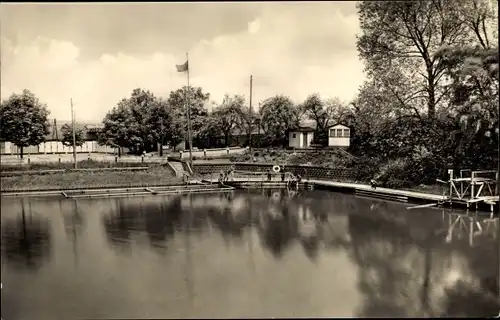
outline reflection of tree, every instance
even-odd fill
[[[68,214],[64,213],[63,217],[66,229],[66,233],[71,240],[73,245],[73,249],[75,262],[75,266],[78,265],[78,251],[77,246],[78,238],[81,234],[83,230],[83,217],[80,212],[78,208],[78,200],[73,200],[72,205],[72,210]],[[59,207],[61,212],[64,212],[62,208],[62,201],[64,200],[59,200]]]
[[[80,236],[83,233],[84,219],[78,207],[78,200],[73,200],[72,207],[67,214],[64,214],[64,221],[66,229],[68,236],[74,240],[76,239],[76,236]],[[59,200],[60,212],[64,212],[62,205],[63,200]]]
[[[49,221],[47,219],[37,216],[33,216],[30,211],[28,219],[26,215],[24,203],[22,200],[21,205],[22,205],[21,214],[15,219],[6,221],[2,223],[2,256],[5,261],[15,267],[24,267],[32,269],[39,269],[45,259],[49,257],[51,250],[51,241]]]
[[[157,247],[165,247],[165,242],[169,237],[174,235],[176,226],[178,224],[183,213],[182,210],[180,197],[175,197],[168,204],[160,203],[152,203],[126,204],[122,201],[116,200],[116,212],[111,214],[104,218],[104,224],[106,232],[111,243],[129,247],[131,238],[134,233],[139,233],[146,232],[152,246]]]
[[[308,257],[309,258],[314,261],[317,259],[319,252],[319,239],[316,237],[309,237],[305,238],[301,238],[301,240],[300,241],[305,253]]]
[[[212,208],[208,209],[208,217],[213,224],[220,230],[225,240],[229,242],[229,238],[241,240],[243,236],[245,227],[248,227],[248,220],[236,219],[230,207],[223,208]]]
[[[482,292],[460,281],[456,286],[448,290],[447,289],[448,302],[445,310],[442,316],[451,317],[472,317],[476,316],[481,317],[485,317],[497,315],[500,309],[500,304],[495,296],[491,295],[486,295]]]
[[[238,204],[243,204],[246,202],[240,202],[241,198],[228,193],[228,196],[223,204],[217,207],[208,208],[207,212],[207,216],[212,225],[217,227],[226,241],[230,239],[237,240],[242,240],[246,228],[250,227],[252,223],[252,213],[248,202],[245,203],[248,205],[238,206]]]
[[[286,249],[289,247],[293,239],[297,237],[298,225],[297,220],[297,216],[290,214],[288,206],[282,204],[281,209],[281,215],[274,216],[266,212],[261,218],[261,222],[258,228],[259,228],[262,243],[265,248],[269,249],[272,254],[276,257],[281,257]]]
[[[177,197],[167,204],[162,203],[160,204],[150,204],[144,207],[145,215],[146,230],[147,232],[152,246],[157,246],[162,247],[167,239],[168,238],[173,236],[175,232],[177,224],[178,224],[183,214],[180,197]]]
[[[411,283],[410,275],[401,266],[399,262],[409,250],[410,241],[404,237],[400,227],[384,220],[358,215],[349,215],[349,225],[356,262],[360,265],[360,289],[366,296],[366,302],[359,316],[378,317],[386,316],[397,317],[409,316],[406,310],[404,292],[418,290],[415,283]],[[418,268],[411,272],[418,273]],[[410,290],[406,288],[412,286]],[[394,241],[390,238],[397,239]]]
[[[131,232],[134,228],[138,221],[137,212],[131,210],[126,206],[122,206],[121,199],[116,199],[115,203],[116,205],[116,213],[114,212],[108,216],[104,217],[104,227],[107,235],[110,242],[115,245],[119,245],[125,248],[129,248],[131,236]]]
[[[396,206],[370,208],[362,205],[367,203],[360,200],[358,210],[369,214],[353,214],[349,216],[349,229],[351,237],[351,252],[359,267],[359,288],[365,296],[365,302],[358,316],[375,317],[475,316],[491,315],[491,311],[499,306],[484,294],[484,287],[474,286],[473,279],[480,276],[477,267],[461,267],[460,262],[449,260],[450,256],[443,256],[451,251],[443,242],[442,233],[436,234],[435,230],[437,226],[422,220],[418,228],[410,224],[418,213],[406,214]],[[467,277],[470,271],[475,273],[470,280],[466,279],[455,282],[446,282],[452,272],[458,272],[458,278]],[[489,256],[497,257],[498,253],[490,252]],[[484,254],[478,261],[485,263]],[[392,219],[397,213],[399,210],[399,219]],[[464,252],[471,262],[470,252]],[[459,246],[462,251],[469,246]],[[491,269],[486,274],[493,274]],[[495,248],[490,244],[487,248]]]

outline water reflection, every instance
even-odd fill
[[[169,201],[149,203],[140,198],[138,202],[132,202],[128,199],[114,199],[114,210],[103,217],[106,234],[113,247],[121,249],[125,248],[129,249],[134,235],[147,234],[149,244],[153,247],[166,249],[168,239],[174,235],[183,214],[180,197],[172,197]]]
[[[15,214],[24,210],[20,203],[2,203],[2,240],[2,253],[8,265],[14,260],[33,261],[36,255],[23,253],[19,243],[39,249],[38,256],[45,256],[46,273],[37,273],[41,283],[51,286],[54,297],[64,302],[65,307],[50,309],[39,294],[17,292],[19,308],[27,316],[40,312],[48,318],[129,317],[191,317],[207,316],[214,317],[326,316],[397,317],[483,316],[495,314],[499,307],[495,299],[498,289],[498,259],[498,240],[492,230],[500,227],[497,219],[431,209],[409,211],[402,205],[325,192],[291,192],[284,190],[254,190],[243,192],[121,199],[51,202],[31,202],[42,215],[30,225],[29,218],[22,219]],[[5,276],[18,283],[31,280],[19,275],[17,270],[10,270]],[[103,292],[98,300],[89,301],[91,295],[83,282],[92,282],[92,292]],[[29,283],[33,293],[47,290],[33,280]],[[69,276],[73,264],[60,262],[71,259],[70,252],[80,256]],[[59,259],[50,260],[50,244],[57,245],[53,252]],[[54,213],[56,206],[63,213],[61,223]],[[54,237],[50,237],[49,220],[54,230]],[[64,283],[64,287],[57,287],[56,283]],[[74,295],[64,294],[71,289]],[[65,242],[73,244],[72,249]]]
[[[447,220],[448,224],[448,228],[446,236],[446,242],[452,242],[454,238],[460,240],[466,236],[471,247],[475,245],[475,239],[479,236],[484,235],[496,238],[499,220],[499,217],[486,216],[477,212],[456,212],[448,209],[446,213],[443,209],[443,220]]]
[[[30,203],[28,213],[25,207],[25,202],[21,201],[20,210],[13,218],[2,222],[2,240],[1,244],[2,250],[2,257],[12,268],[26,268],[35,270],[40,268],[50,255],[51,251],[51,243],[50,228],[48,219],[39,216],[32,209]]]
[[[405,216],[400,212],[399,219],[393,219],[392,206],[386,205],[381,213],[382,206],[372,204],[370,208],[372,216],[349,215],[349,224],[354,258],[360,267],[359,287],[366,295],[365,305],[360,309],[358,316],[382,317],[389,314],[399,317],[425,317],[487,315],[493,315],[499,307],[498,302],[488,289],[487,283],[498,283],[498,262],[498,243],[486,233],[475,234],[476,237],[482,236],[482,247],[471,251],[470,247],[451,242],[447,237],[447,246],[439,245],[443,236],[439,229],[440,225],[430,216],[423,218],[431,221],[422,220],[420,228],[407,229],[411,224],[401,224],[401,217]],[[451,212],[447,216],[453,221],[458,213]],[[483,267],[473,266],[473,261],[482,261]],[[463,255],[456,255],[455,252],[462,252],[470,259],[465,259]],[[484,264],[489,265],[489,270],[485,270]],[[487,255],[496,259],[484,259]],[[408,221],[413,217],[407,216]]]

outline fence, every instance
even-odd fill
[[[47,141],[35,146],[23,147],[23,154],[43,154],[66,153],[73,153],[73,147],[63,145],[61,141]],[[117,149],[109,146],[103,146],[99,145],[96,141],[85,141],[83,145],[79,147],[76,147],[76,152],[79,153],[117,153]],[[10,142],[0,142],[1,147],[0,148],[1,154],[8,155],[16,155],[21,153],[21,149]]]
[[[314,166],[300,165],[286,165],[285,170],[297,176],[298,175],[312,179],[325,180],[354,180],[355,171],[353,170],[345,168],[330,168]],[[193,163],[193,171],[202,175],[215,174],[232,169],[237,171],[256,172],[266,172],[272,169],[274,165],[270,164],[238,163]]]
[[[158,157],[151,157],[147,156],[143,157],[129,156],[125,156],[119,157],[115,155],[77,154],[77,162],[91,160],[100,162],[119,163],[151,163],[162,164],[168,161],[164,158]],[[37,164],[48,164],[67,163],[71,163],[74,161],[72,155],[48,155],[44,157],[43,156],[33,156],[35,157],[26,156],[22,159],[16,158],[1,158],[1,162],[2,166],[8,166],[27,165],[36,163]]]

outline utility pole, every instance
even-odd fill
[[[163,114],[161,118],[161,123],[160,146],[159,154],[161,158],[163,155],[163,143],[164,139],[163,128],[164,127],[163,123],[164,119],[163,118]]]
[[[74,168],[77,169],[76,144],[75,124],[75,117],[73,107],[73,102],[71,98],[70,100],[71,107],[72,123],[72,132],[73,148],[73,152]]]
[[[252,146],[252,132],[253,128],[252,123],[252,87],[253,77],[254,76],[250,75],[250,89],[249,108],[249,148],[251,156],[253,159]]]

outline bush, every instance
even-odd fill
[[[355,173],[355,179],[358,181],[366,182],[373,178],[379,169],[379,163],[380,163],[379,159],[370,157],[364,157],[366,158],[361,158],[353,165],[353,169]]]
[[[390,188],[407,188],[423,184],[428,185],[434,184],[436,179],[443,173],[443,167],[438,163],[436,158],[427,155],[426,157],[417,159],[407,158],[401,158],[388,161],[385,165],[381,166],[376,178],[384,186]]]

